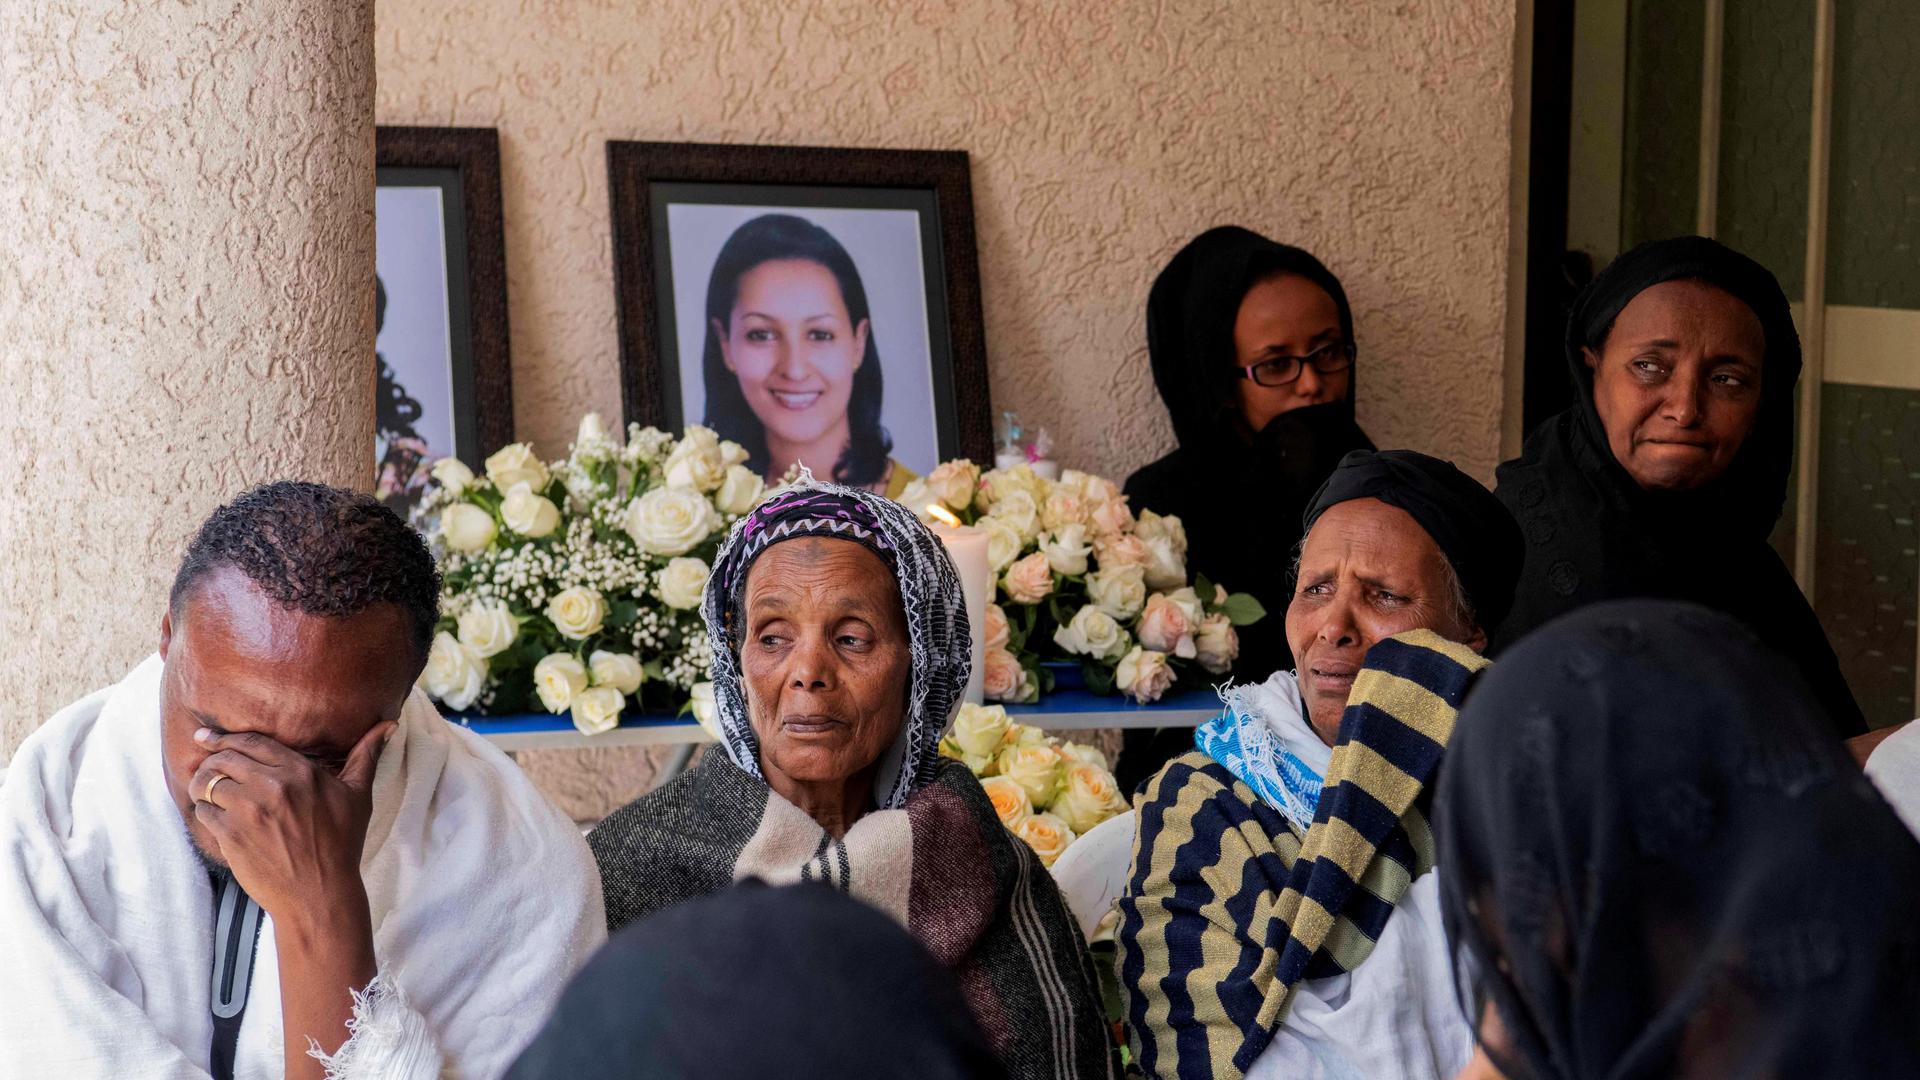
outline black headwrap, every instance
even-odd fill
[[[1470,1018],[1491,1002],[1507,1031],[1509,1049],[1488,1048],[1507,1075],[1553,1080],[1671,1077],[1920,1076],[1920,847],[1829,731],[1822,709],[1795,671],[1734,620],[1699,606],[1668,601],[1617,601],[1563,616],[1516,646],[1469,692],[1454,730],[1437,797],[1435,828],[1446,927],[1461,956],[1460,980]]]
[[[1605,454],[1608,481],[1638,501],[1669,501],[1763,539],[1782,512],[1793,459],[1796,400],[1794,390],[1802,368],[1801,348],[1786,296],[1772,273],[1749,257],[1707,237],[1689,236],[1642,244],[1617,258],[1582,292],[1571,311],[1567,331],[1567,357],[1576,389],[1575,408],[1584,436]],[[1724,291],[1751,308],[1762,327],[1765,345],[1761,379],[1761,403],[1753,428],[1726,473],[1705,488],[1678,496],[1646,494],[1614,460],[1593,397],[1594,370],[1585,362],[1586,349],[1600,354],[1619,313],[1645,289],[1670,281],[1698,281]]]
[[[1491,636],[1509,609],[1525,544],[1511,514],[1488,490],[1448,462],[1410,450],[1385,451],[1357,451],[1347,454],[1310,503],[1303,520],[1303,534],[1331,506],[1356,499],[1374,498],[1405,511],[1429,534],[1455,571],[1479,626]]]
[[[1373,446],[1353,418],[1357,371],[1350,363],[1346,399],[1282,412],[1258,432],[1247,433],[1237,411],[1234,328],[1242,302],[1252,285],[1275,274],[1291,274],[1312,282],[1331,297],[1343,339],[1355,343],[1352,311],[1340,280],[1312,254],[1235,226],[1210,228],[1184,246],[1155,279],[1147,301],[1147,336],[1153,375],[1180,444],[1177,450],[1135,472],[1124,485],[1132,508],[1179,516],[1187,529],[1190,569],[1230,589],[1254,594],[1273,616],[1242,629],[1235,677],[1256,682],[1292,665],[1280,616],[1288,601],[1287,555],[1299,540],[1299,520],[1307,501],[1346,452]],[[1143,736],[1130,732],[1121,772],[1123,782],[1145,778],[1166,758],[1164,754],[1136,769],[1133,749]],[[1165,749],[1175,754],[1191,747],[1183,735],[1170,739]]]
[[[1785,502],[1794,449],[1796,389],[1802,355],[1786,297],[1771,273],[1752,259],[1708,238],[1683,237],[1644,244],[1615,259],[1582,293],[1571,312],[1566,337],[1567,358],[1576,393],[1574,405],[1530,434],[1520,458],[1500,466],[1496,493],[1520,521],[1528,547],[1512,614],[1493,642],[1494,655],[1558,614],[1605,599],[1645,596],[1691,600],[1738,617],[1774,649],[1798,665],[1842,735],[1865,731],[1865,722],[1814,612],[1767,540]],[[1765,335],[1760,406],[1752,429],[1724,474],[1699,489],[1681,492],[1643,491],[1614,456],[1594,402],[1594,372],[1585,361],[1586,350],[1600,353],[1620,312],[1647,287],[1674,280],[1700,281],[1732,295],[1752,309]]]
[[[650,1080],[766,1076],[803,1078],[894,1077],[904,1080],[951,1080],[1005,1076],[952,979],[910,934],[889,917],[822,884],[770,888],[751,881],[712,896],[684,902],[627,928],[589,961],[564,991],[552,1017],[508,1073],[512,1080],[646,1078]]]

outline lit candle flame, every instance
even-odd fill
[[[945,507],[936,503],[927,505],[925,509],[929,515],[952,527],[961,527],[962,523],[960,519]]]

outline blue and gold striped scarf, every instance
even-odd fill
[[[1133,863],[1120,909],[1121,980],[1127,991],[1135,1062],[1148,1076],[1241,1077],[1273,1038],[1301,981],[1351,971],[1367,957],[1411,882],[1434,866],[1433,839],[1422,807],[1471,677],[1489,662],[1463,646],[1422,629],[1376,643],[1355,681],[1312,824],[1303,837],[1282,815],[1219,763],[1196,751],[1176,759],[1152,780],[1141,799]]]

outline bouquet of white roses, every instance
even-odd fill
[[[997,576],[996,601],[988,608],[983,676],[987,697],[1029,703],[1052,686],[1042,661],[1076,661],[1089,688],[1098,693],[1120,691],[1140,702],[1155,701],[1182,678],[1195,684],[1230,671],[1240,649],[1236,628],[1264,617],[1264,607],[1250,594],[1231,594],[1202,577],[1190,583],[1186,567],[1187,538],[1180,519],[1146,510],[1135,516],[1112,481],[1070,469],[1051,482],[1024,465],[984,472],[972,462],[956,458],[906,487],[898,500],[927,520],[947,515],[988,533],[988,560]]]
[[[1100,752],[1091,746],[1062,742],[1037,729],[1012,722],[1002,706],[962,704],[951,729],[938,746],[943,755],[965,763],[981,781],[1003,825],[1034,849],[1045,866],[1051,867],[1069,845],[1098,824],[1127,810],[1127,803]]]
[[[421,685],[450,710],[507,713],[540,707],[554,714],[570,713],[574,725],[588,735],[610,730],[628,708],[670,712],[694,706],[710,666],[710,652],[699,610],[711,559],[731,522],[754,507],[764,494],[761,478],[743,465],[747,452],[700,426],[690,426],[679,440],[656,429],[631,425],[624,447],[609,435],[598,415],[587,415],[565,460],[543,464],[524,443],[507,446],[487,459],[482,477],[451,457],[435,464],[430,492],[414,515],[439,557],[442,575],[441,616]]]

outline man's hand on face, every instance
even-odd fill
[[[240,885],[279,924],[299,922],[344,904],[357,904],[362,920],[367,906],[359,865],[371,810],[371,785],[380,750],[398,722],[374,724],[353,748],[338,776],[291,748],[259,733],[218,733],[203,727],[194,733],[195,740],[210,751],[188,784],[196,817],[218,843],[220,853]]]

